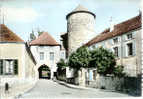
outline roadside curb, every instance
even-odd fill
[[[84,90],[89,89],[95,89],[93,88],[86,87],[82,86],[74,85],[61,81],[57,80],[54,81],[57,82],[57,83],[65,86],[71,88]]]

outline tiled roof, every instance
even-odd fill
[[[81,5],[78,5],[75,9],[66,16],[66,18],[67,20],[69,16],[75,13],[82,12],[89,13],[93,15],[95,17],[96,17],[94,13],[91,12],[86,8]]]
[[[110,32],[110,29],[109,28],[105,30],[90,41],[84,45],[89,46],[91,45],[102,41],[116,36],[121,35],[130,31],[137,29],[141,27],[141,14],[139,14],[139,15],[135,17],[121,23],[114,26],[114,30]]]
[[[30,42],[30,45],[44,45],[55,46],[59,46],[61,44],[58,44],[54,38],[46,32],[43,32],[38,38]]]
[[[11,31],[6,25],[2,24],[0,24],[0,42],[24,42],[21,38]]]

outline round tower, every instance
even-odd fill
[[[89,11],[87,11],[89,10],[83,7],[84,6],[79,5],[79,6],[66,16],[67,21],[67,25],[68,41],[68,50],[69,54],[71,53],[81,46],[86,43],[93,38],[93,35],[95,35],[95,18],[96,18],[95,14]]]

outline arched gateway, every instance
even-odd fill
[[[47,65],[43,64],[45,65],[41,65],[38,69],[39,75],[39,79],[50,79],[51,77],[51,70],[50,69]]]

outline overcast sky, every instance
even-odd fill
[[[97,34],[101,32],[105,29],[109,27],[110,22],[109,21],[111,16],[112,16],[114,25],[115,24],[117,24],[121,22],[131,18],[138,15],[139,14],[140,4],[141,0],[0,0],[0,5],[5,16],[5,24],[14,32],[20,36],[23,40],[27,41],[29,36],[29,34],[32,30],[37,31],[37,28],[40,28],[40,30],[48,32],[59,42],[61,32],[66,32],[67,28],[66,27],[66,15],[74,9],[80,4],[87,8],[90,11],[96,14],[96,21],[95,30]]]

